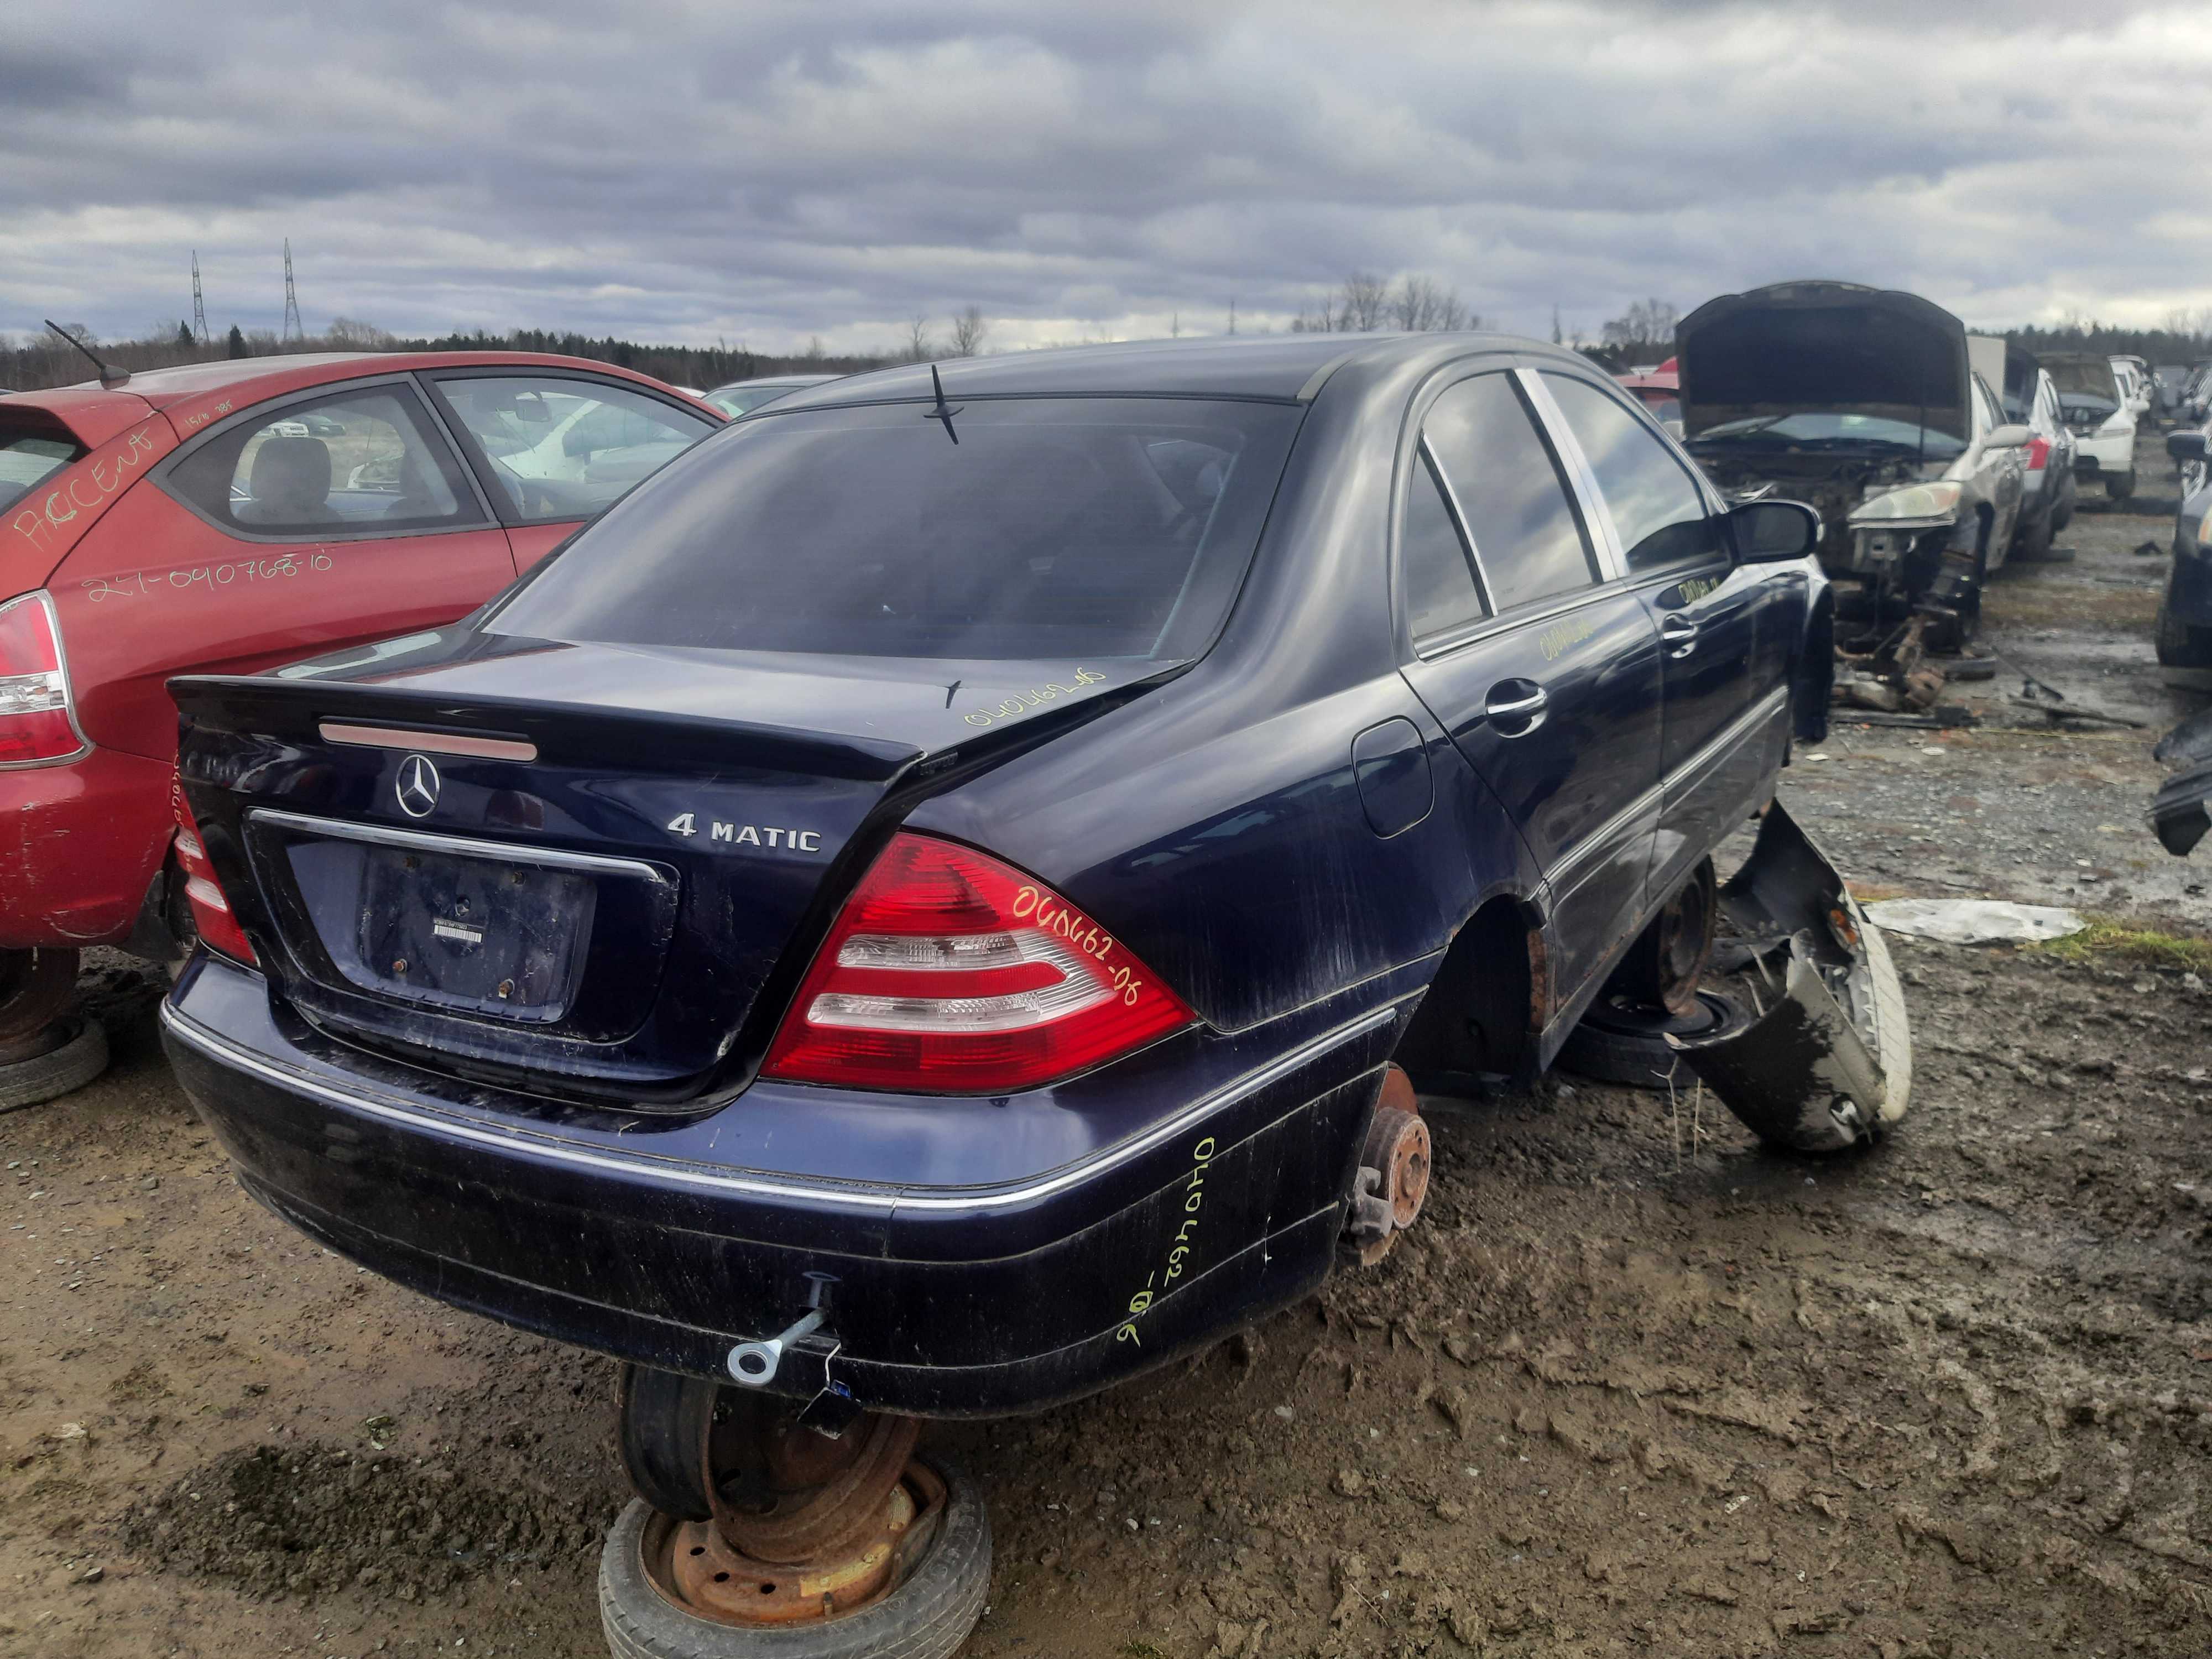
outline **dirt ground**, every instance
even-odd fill
[[[982,1477],[992,1503],[998,1565],[973,1655],[1253,1659],[1304,1655],[2197,1655],[2212,1651],[2212,992],[2163,939],[2171,960],[1899,944],[1919,1043],[1914,1113],[1875,1154],[1820,1163],[1768,1156],[1716,1109],[1561,1078],[1502,1102],[1430,1102],[1438,1168],[1423,1224],[1384,1261],[1195,1359],[1068,1410],[931,1433]],[[109,1076],[70,1099],[0,1119],[6,1297],[0,1316],[0,1653],[79,1656],[430,1653],[599,1656],[595,1553],[625,1491],[611,1444],[612,1366],[404,1294],[294,1235],[242,1198],[160,1060],[149,978],[110,962],[92,976],[118,1054]],[[2011,722],[1936,733],[1844,726],[1784,781],[1789,800],[1869,890],[2056,900],[2184,937],[2212,921],[2195,865],[2166,860],[2144,828],[2152,738],[2197,702],[2160,684],[2148,635],[2163,560],[2129,550],[2169,535],[2171,476],[2147,441],[2141,515],[2088,505],[2061,541],[2076,558],[2006,573],[1990,594],[1989,641],[2008,666],[2148,728],[2068,730],[2002,703],[2016,681],[1963,688]]]

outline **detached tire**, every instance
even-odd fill
[[[1741,1023],[1744,1017],[1735,1004],[1715,992],[1698,991],[1696,1007],[1687,1015],[1674,1016],[1600,998],[1568,1036],[1557,1057],[1557,1065],[1584,1078],[1660,1092],[1694,1086],[1696,1076],[1665,1039],[1669,1033],[1685,1038],[1710,1036]]]
[[[2136,474],[2132,470],[2124,474],[2106,473],[2104,478],[2106,498],[2112,501],[2123,501],[2134,494],[2136,480]]]
[[[42,1103],[71,1092],[100,1075],[108,1065],[109,1051],[104,1030],[96,1020],[77,1016],[58,1046],[31,1058],[0,1066],[0,1112]]]
[[[955,1466],[934,1457],[925,1460],[946,1485],[946,1502],[938,1535],[912,1576],[885,1597],[843,1617],[802,1626],[741,1627],[703,1619],[680,1607],[660,1592],[645,1570],[645,1550],[672,1522],[641,1500],[633,1501],[618,1517],[603,1548],[599,1587],[604,1630],[612,1659],[948,1659],[963,1645],[982,1614],[991,1583],[991,1544],[987,1508],[977,1485]]]

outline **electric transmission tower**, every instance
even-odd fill
[[[193,304],[192,333],[196,340],[204,347],[209,343],[208,327],[205,316],[201,276],[195,249],[191,257],[192,297]]]
[[[288,237],[284,243],[284,269],[285,307],[282,337],[284,341],[304,340],[305,333],[297,302],[291,253]]]

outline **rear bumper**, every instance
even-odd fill
[[[2077,476],[2096,477],[2107,472],[2125,473],[2134,470],[2135,434],[2132,431],[2103,437],[2077,436],[2075,466]]]
[[[130,934],[170,839],[173,764],[96,747],[73,763],[0,770],[0,949],[118,943]]]
[[[1162,1102],[1152,1126],[1075,1162],[988,1187],[849,1182],[714,1160],[718,1139],[759,1158],[777,1139],[745,1115],[783,1109],[751,1095],[675,1128],[501,1096],[333,1045],[273,1006],[261,976],[201,952],[163,1010],[166,1045],[180,1080],[257,1200],[334,1249],[415,1290],[514,1325],[660,1368],[717,1376],[732,1345],[777,1334],[806,1307],[814,1273],[831,1277],[825,1330],[788,1353],[774,1389],[802,1397],[836,1384],[866,1407],[935,1417],[1007,1413],[1075,1397],[1151,1368],[1312,1288],[1333,1263],[1342,1205],[1381,1073],[1419,990],[1371,984],[1362,1007],[1338,1007],[1267,1046],[1241,1037],[1249,1065],[1224,1087]],[[1018,1100],[995,1105],[1000,1138],[1023,1135],[1020,1114],[1053,1109]],[[940,1103],[908,1102],[912,1124]]]

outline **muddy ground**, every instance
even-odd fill
[[[1715,1109],[1560,1078],[1500,1102],[1431,1102],[1438,1171],[1423,1226],[1384,1261],[1200,1358],[1069,1410],[932,1433],[984,1478],[997,1531],[997,1574],[975,1656],[1616,1655],[2195,1655],[2212,1651],[2212,993],[2182,964],[1903,944],[1920,1042],[1914,1114],[1874,1155],[1821,1164],[1767,1156]],[[1,1118],[0,1653],[79,1656],[429,1653],[598,1656],[595,1553],[625,1493],[609,1439],[613,1367],[404,1294],[295,1236],[240,1196],[159,1058],[149,980],[110,964],[92,979],[118,1049],[111,1074],[67,1101]],[[2152,729],[2069,731],[2002,707],[2003,681],[1966,689],[2010,723],[1933,734],[1843,726],[1786,780],[1789,798],[1869,889],[2056,899],[2183,933],[2209,921],[2196,866],[2166,860],[2142,825],[2156,729],[2196,706],[2152,667],[2148,628],[2164,562],[2129,550],[2168,534],[2171,480],[2148,443],[2141,515],[2088,507],[2061,540],[2076,559],[2008,573],[1991,593],[1990,641],[2008,664]]]

